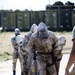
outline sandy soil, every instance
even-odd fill
[[[0,33],[0,54],[6,52],[12,53],[13,49],[11,42],[11,38],[14,34],[14,32],[2,32],[4,33]],[[71,42],[72,37],[72,33],[70,32],[54,32],[57,37],[62,36],[64,36],[66,39],[66,44],[64,48],[66,49],[64,50],[71,50],[72,44],[72,40]],[[21,35],[24,36],[26,32],[21,32]]]
[[[7,61],[0,63],[0,75],[12,75],[12,60],[8,60],[10,61]],[[65,68],[68,61],[69,55],[70,54],[64,54],[62,60],[61,61],[60,68],[59,75],[64,75],[65,71]],[[20,75],[20,65],[18,60],[17,65],[17,70],[16,68],[17,72],[16,75]]]
[[[4,32],[0,34],[0,53],[9,52],[11,53],[13,50],[10,39],[11,39],[11,36],[15,35],[13,34],[15,33],[11,32],[6,33],[8,32]],[[0,75],[12,75],[12,60],[8,60],[10,61],[5,61],[1,63],[0,64]],[[63,32],[65,33],[54,33],[58,36],[60,36],[60,35],[65,37],[67,42],[66,43],[65,48],[64,46],[64,50],[71,50],[72,45],[72,41],[71,40],[72,36],[71,32],[69,33]],[[61,62],[59,75],[64,75],[65,66],[66,66],[68,60],[69,54],[64,54],[63,58]],[[17,74],[15,75],[20,75],[20,65],[18,60],[17,64],[17,68],[16,71],[17,69]],[[25,32],[20,33],[24,36],[25,34]]]

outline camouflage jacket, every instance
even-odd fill
[[[18,50],[18,45],[16,41],[16,36],[14,36],[11,38],[11,42],[14,48],[14,49]]]
[[[49,31],[48,32],[48,38],[46,39],[42,39],[38,38],[38,37],[37,33],[32,34],[32,35],[28,43],[29,50],[32,51],[30,52],[37,51],[43,53],[53,53],[51,54],[55,57],[58,57],[58,49],[59,51],[58,43],[58,39],[54,34],[53,32]],[[50,57],[49,58],[50,60]]]

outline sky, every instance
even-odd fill
[[[55,3],[56,1],[60,1],[64,3],[65,5],[65,2],[69,1],[75,3],[75,0],[0,0],[0,10],[3,9],[8,10],[12,9],[13,10],[19,9],[20,10],[26,10],[24,9],[33,10],[45,10],[47,4],[51,4],[51,5]]]

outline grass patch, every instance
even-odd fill
[[[12,55],[10,53],[6,52],[2,53],[4,54],[0,54],[0,62],[12,59]]]
[[[71,50],[65,50],[61,52],[64,54],[70,54]]]
[[[12,59],[12,55],[11,55],[13,51],[13,48],[11,42],[11,38],[14,34],[14,32],[1,32],[0,35],[0,61],[4,61]],[[68,32],[65,31],[61,32],[54,32],[54,33],[57,37],[62,36],[64,36],[66,39],[66,46],[65,44],[64,48],[62,52],[63,54],[67,54],[70,53],[72,46],[72,39],[71,41],[72,36],[72,32]],[[21,32],[21,34],[23,37],[26,33],[27,32]]]

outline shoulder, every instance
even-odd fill
[[[33,45],[36,40],[36,35],[37,34],[33,33],[30,38],[28,44],[32,44]]]
[[[53,31],[49,31],[48,29],[48,34],[52,34],[53,36],[54,32]]]
[[[15,39],[15,35],[14,35],[10,37],[12,38],[10,39]]]
[[[30,40],[35,40],[36,36],[36,33],[33,33],[30,38]]]
[[[51,39],[56,42],[57,40],[58,42],[58,39],[56,35],[55,36],[54,32],[50,31],[48,31],[49,39]]]
[[[37,37],[36,36],[36,33],[34,33],[30,36],[33,38]]]
[[[13,43],[16,39],[15,35],[11,37],[11,42]]]
[[[50,31],[48,31],[48,35],[51,37],[55,37],[55,36],[54,32]]]
[[[26,33],[25,37],[27,37],[27,38],[31,36],[32,34],[33,33],[30,32]]]

